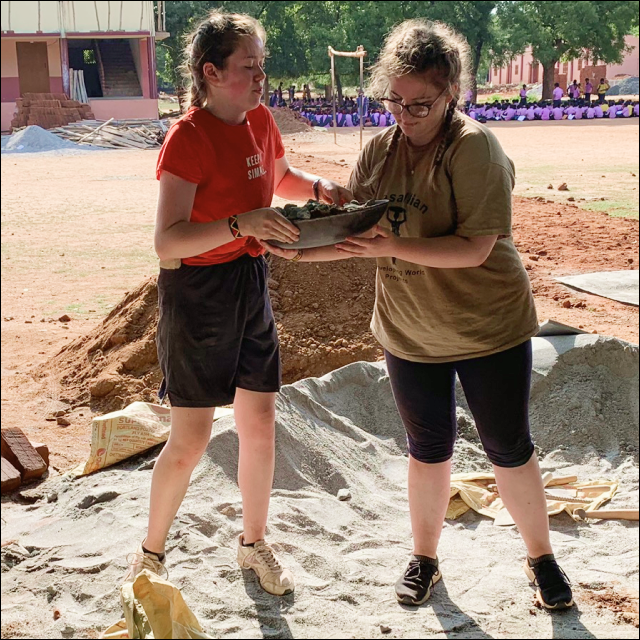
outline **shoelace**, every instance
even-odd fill
[[[563,569],[554,561],[546,561],[540,563],[532,568],[539,570],[543,568],[547,569],[543,576],[543,581],[547,581],[544,579],[552,579],[557,578],[557,572],[563,578],[567,585],[571,586],[572,584],[569,578]],[[534,572],[539,586],[541,586],[539,576],[537,572]]]
[[[410,561],[408,568],[405,574],[406,579],[416,580],[416,581],[422,578],[425,579],[431,579],[433,573],[437,572],[437,567],[431,564],[425,563],[415,560]],[[427,570],[423,575],[423,568],[431,568],[432,572],[430,574]]]
[[[163,563],[152,558],[145,554],[136,552],[128,555],[126,558],[131,570],[134,564],[142,564],[143,569],[147,569],[163,578],[168,578],[168,571]]]
[[[274,549],[268,545],[264,545],[256,548],[256,553],[267,565],[270,570],[275,571],[282,571],[283,568],[278,559],[274,553]]]

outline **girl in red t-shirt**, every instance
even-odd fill
[[[191,109],[170,129],[158,158],[157,171],[160,187],[154,244],[162,265],[158,281],[160,315],[157,335],[158,357],[164,376],[163,390],[171,401],[171,434],[153,469],[148,534],[133,557],[127,578],[132,581],[143,568],[159,574],[164,571],[166,537],[190,482],[191,474],[209,443],[215,407],[233,403],[240,447],[238,478],[243,501],[243,532],[238,539],[238,561],[242,567],[255,570],[264,589],[279,596],[294,591],[293,575],[284,567],[264,539],[275,460],[275,398],[280,386],[281,372],[277,334],[267,287],[268,273],[260,241],[274,239],[292,243],[299,235],[298,229],[270,206],[274,192],[287,199],[304,200],[312,197],[342,204],[353,196],[337,183],[289,167],[280,135],[269,109],[262,105],[265,32],[259,23],[249,16],[213,12],[192,34],[187,51],[187,65],[191,82]]]

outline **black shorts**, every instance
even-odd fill
[[[385,352],[386,361],[394,398],[407,433],[409,453],[416,460],[426,463],[440,463],[452,458],[457,432],[455,389],[456,372],[460,381],[485,451],[493,464],[502,467],[517,467],[525,464],[533,454],[534,448],[530,433],[528,410],[532,367],[532,344],[529,340],[519,346],[488,356],[446,363],[421,363],[404,360]]]
[[[164,384],[172,406],[201,408],[227,405],[233,402],[236,388],[260,392],[278,392],[281,384],[281,370],[278,337],[268,292],[268,268],[264,257],[254,258],[246,255],[231,262],[207,266],[190,266],[184,264],[177,270],[161,269],[158,281],[159,305],[159,321],[156,339],[159,363],[165,379]]]

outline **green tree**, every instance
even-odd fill
[[[531,46],[534,58],[542,64],[544,70],[543,85],[543,100],[552,97],[555,64],[562,60],[581,57],[588,53],[590,58],[607,63],[620,63],[627,48],[624,38],[638,23],[639,2],[624,0],[601,0],[588,2],[534,1],[500,2],[498,9],[499,24],[511,34],[511,49],[515,54],[524,51],[527,46]]]

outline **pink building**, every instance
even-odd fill
[[[579,59],[566,62],[561,62],[556,65],[556,76],[565,76],[570,83],[574,78],[580,81],[586,66],[606,67],[606,71],[603,75],[610,80],[618,76],[639,76],[639,38],[634,36],[626,36],[625,40],[628,46],[632,47],[632,51],[626,54],[622,64],[616,65],[598,65],[598,61],[590,61],[586,59]],[[525,53],[519,56],[507,66],[500,68],[491,67],[489,81],[493,85],[510,84],[534,84],[541,83],[543,78],[543,66],[535,61],[529,48]]]
[[[16,105],[15,100],[25,93],[70,93],[70,69],[83,70],[88,100],[96,119],[123,118],[158,118],[156,74],[155,41],[168,36],[164,31],[164,2],[158,2],[157,23],[154,14],[154,3],[150,1],[74,1],[2,1],[1,6],[1,128],[8,131]]]

